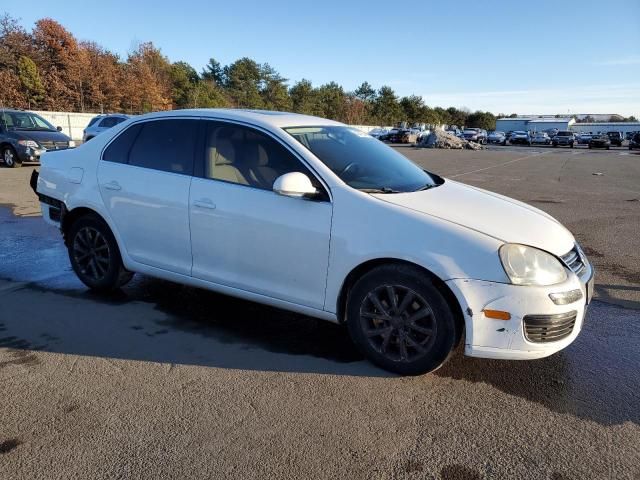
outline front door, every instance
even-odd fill
[[[204,153],[198,161],[204,162],[202,178],[193,178],[190,197],[190,214],[194,277],[318,309],[323,308],[328,263],[332,208],[328,195],[316,200],[293,198],[276,194],[272,190],[273,181],[282,174],[297,171],[305,173],[320,187],[322,186],[302,162],[287,148],[266,133],[250,128],[230,123],[207,121],[204,133]]]

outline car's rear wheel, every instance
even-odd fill
[[[124,268],[116,240],[107,224],[101,219],[94,215],[86,215],[75,221],[69,229],[66,237],[70,261],[73,269],[80,280],[90,289],[98,291],[109,291],[114,290],[124,285],[132,278],[133,274]]]
[[[22,164],[15,151],[12,146],[5,146],[2,150],[2,158],[6,167],[13,168],[20,167]]]
[[[389,371],[407,375],[423,374],[436,370],[447,360],[456,343],[457,334],[454,316],[447,302],[425,273],[411,266],[389,265],[376,268],[361,278],[349,292],[347,307],[347,325],[352,339],[362,353],[375,364]]]

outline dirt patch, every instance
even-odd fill
[[[13,438],[15,439],[9,439],[4,441],[0,443],[0,454],[5,454],[10,452],[19,446],[22,442],[20,440]]]

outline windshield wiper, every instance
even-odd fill
[[[398,193],[403,193],[399,191],[392,189],[388,187],[382,187],[380,188],[360,188],[357,190],[367,193],[381,193],[385,194]]]
[[[426,184],[422,187],[421,187],[414,191],[416,192],[419,191],[424,191],[435,187],[439,185],[436,184]]]

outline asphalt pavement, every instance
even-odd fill
[[[493,149],[479,152],[397,148],[424,167],[450,178],[509,195],[548,211],[573,230],[597,268],[596,300],[590,305],[583,332],[569,348],[548,358],[534,361],[501,361],[466,358],[458,351],[451,362],[434,374],[404,378],[388,374],[363,361],[340,326],[196,289],[137,275],[121,292],[106,296],[91,294],[73,275],[58,232],[37,217],[16,216],[34,214],[32,195],[26,186],[29,170],[0,169],[0,200],[11,207],[0,208],[0,462],[0,479],[215,478],[276,478],[601,479],[640,479],[640,157],[621,153],[520,148]]]

